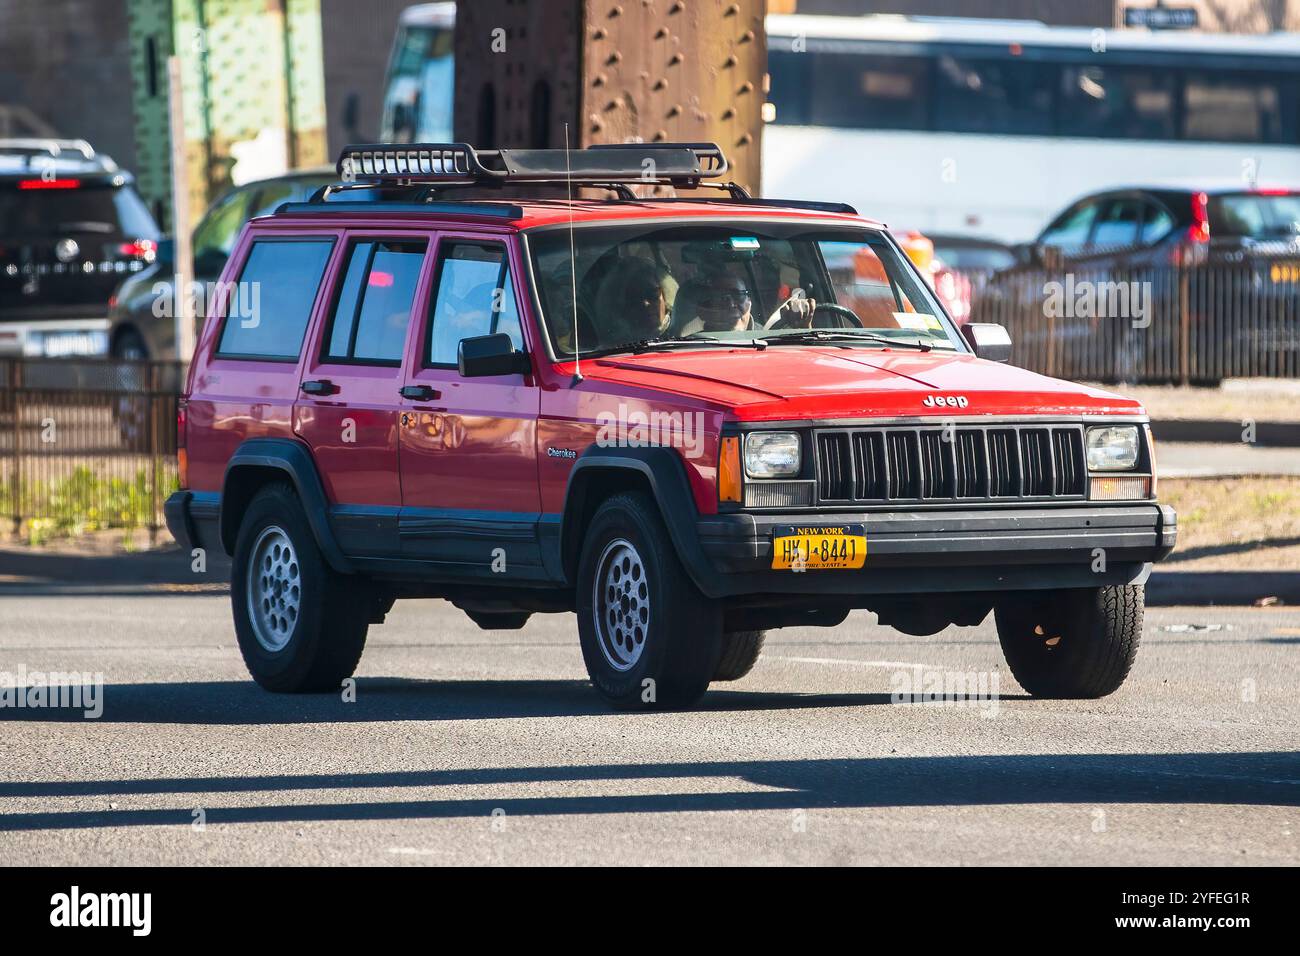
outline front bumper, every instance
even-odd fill
[[[1170,554],[1177,541],[1176,513],[1170,507],[1151,503],[1063,507],[1031,507],[810,514],[726,514],[703,517],[696,522],[699,549],[694,557],[702,567],[688,567],[701,590],[713,597],[753,594],[822,594],[854,596],[1049,589],[1131,583],[1144,580],[1150,564]],[[774,531],[779,525],[865,524],[868,556],[861,570],[813,570],[798,572],[771,569]]]

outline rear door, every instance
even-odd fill
[[[526,298],[520,294],[520,264],[514,237],[448,232],[439,237],[433,284],[418,336],[413,340],[406,383],[412,397],[403,400],[400,432],[403,505],[401,532],[403,556],[439,561],[456,573],[490,575],[495,554],[509,575],[528,578],[542,576],[538,532],[540,501],[537,478],[536,427],[540,401],[537,380],[531,373],[463,379],[457,370],[457,349],[462,338],[496,332],[509,334],[520,351],[535,347],[523,330],[533,325],[521,321]]]
[[[331,505],[331,523],[345,553],[356,555],[393,556],[397,550],[397,519],[402,500],[398,453],[398,407],[409,328],[427,278],[426,261],[432,237],[416,231],[351,232],[335,257],[330,297],[305,360],[295,412],[295,430],[310,446]]]

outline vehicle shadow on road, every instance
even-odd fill
[[[342,693],[299,695],[271,694],[249,681],[227,681],[105,684],[102,690],[102,715],[90,720],[81,707],[0,707],[0,725],[7,721],[110,724],[115,723],[170,723],[200,725],[236,725],[468,720],[589,716],[628,717],[644,715],[644,711],[614,711],[600,699],[586,680],[425,680],[390,677],[360,678],[356,680],[355,700],[345,701]],[[715,690],[706,695],[698,709],[709,711],[744,711],[850,707],[890,704],[889,693],[846,693],[816,694]]]
[[[886,807],[1069,804],[1100,806],[1118,804],[1280,806],[1300,806],[1300,753],[1072,754],[863,758],[425,770],[373,773],[0,783],[0,798],[31,798],[178,795],[193,796],[178,808],[0,813],[0,831],[18,831],[192,824],[194,806],[203,806],[207,825],[488,817],[498,809],[510,816]],[[519,785],[530,789],[586,782],[615,783],[608,794],[466,797],[408,800],[366,800],[363,794],[348,802],[294,803],[223,807],[213,806],[215,794],[266,793],[270,799],[296,792]],[[703,781],[700,792],[629,794],[628,782],[663,779]],[[735,780],[738,785],[719,790],[718,779]]]

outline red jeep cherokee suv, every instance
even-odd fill
[[[1175,545],[1175,513],[1157,502],[1149,421],[1138,402],[1007,366],[1010,343],[1000,326],[968,325],[960,334],[889,232],[843,205],[752,199],[737,184],[712,182],[728,169],[717,146],[699,144],[491,151],[450,144],[348,147],[338,165],[344,182],[247,224],[228,262],[195,354],[180,416],[182,489],[167,502],[168,526],[182,543],[233,554],[232,609],[240,647],[253,679],[271,691],[327,691],[354,672],[368,631],[400,596],[446,597],[484,629],[519,629],[533,612],[576,611],[583,657],[596,690],[617,705],[682,706],[752,668],[769,628],[838,624],[856,607],[911,635],[981,622],[992,610],[1009,667],[1025,690],[1048,698],[1108,695],[1124,681],[1140,640],[1145,576]],[[598,186],[613,199],[506,199],[505,194],[565,193]],[[632,186],[673,186],[699,198],[642,199]]]

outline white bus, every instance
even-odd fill
[[[949,235],[979,235],[1011,242],[1030,240],[1071,201],[1088,193],[1120,186],[1154,186],[1191,179],[1295,187],[1300,179],[1300,34],[1236,35],[1053,28],[1036,22],[912,17],[771,15],[767,17],[771,119],[764,132],[762,191],[767,196],[845,201],[897,228]],[[382,134],[386,142],[443,142],[452,140],[452,61],[455,3],[413,5],[402,16],[390,61]]]
[[[412,5],[401,13],[388,68],[381,126],[381,141],[386,142],[450,142],[453,138],[453,46],[456,3],[450,1]]]
[[[771,106],[763,144],[763,192],[775,196],[846,201],[893,226],[946,234],[979,234],[1012,242],[1032,239],[1068,203],[1085,194],[1123,185],[1146,186],[1192,178],[1287,186],[1300,182],[1300,34],[1253,36],[1051,28],[1037,22],[874,16],[853,17],[774,15],[767,17]]]

